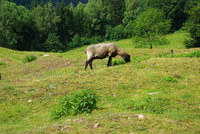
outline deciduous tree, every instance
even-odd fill
[[[170,26],[170,21],[165,19],[162,11],[158,9],[153,8],[149,8],[151,9],[148,9],[139,15],[137,19],[135,20],[134,25],[134,32],[135,36],[143,37],[147,41],[150,48],[151,50],[153,47],[153,43],[155,39],[167,33],[168,30],[169,32]]]

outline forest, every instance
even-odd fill
[[[19,5],[24,5],[22,6],[30,7],[30,2],[31,4],[32,0],[11,0],[14,2]],[[80,2],[85,3],[87,3],[88,0],[64,0],[65,5],[66,4],[74,3],[72,4],[76,5]],[[59,3],[63,1],[63,0],[37,0],[37,2],[50,2],[55,5],[57,3]]]
[[[57,3],[53,3],[46,1],[37,2],[37,0],[32,0],[29,5],[23,6],[7,0],[0,0],[0,46],[16,50],[63,52],[74,48],[109,40],[118,40],[128,38],[133,38],[141,44],[146,44],[148,47],[153,48],[154,42],[167,42],[165,41],[158,41],[159,39],[163,40],[161,35],[172,33],[178,30],[187,30],[190,34],[190,39],[185,41],[185,46],[188,48],[200,46],[200,0],[118,0],[89,0],[87,3],[83,2],[75,3],[75,4],[58,1]],[[141,39],[145,39],[143,43],[141,43]]]

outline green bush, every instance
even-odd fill
[[[130,106],[132,107],[131,110],[136,111],[141,111],[139,110],[152,113],[160,114],[163,114],[165,109],[165,107],[169,105],[169,100],[165,98],[157,97],[146,97],[144,98],[143,98],[139,100],[134,101],[132,105]]]
[[[31,62],[38,59],[37,58],[37,57],[32,55],[28,56],[26,56],[21,60],[25,63]]]
[[[95,109],[97,109],[97,103],[98,99],[97,94],[90,90],[83,90],[85,91],[76,92],[69,96],[66,96],[61,99],[60,104],[59,104],[57,109],[52,112],[52,119],[57,119],[63,116],[68,115],[75,115],[80,114],[86,112],[86,113],[90,113]]]

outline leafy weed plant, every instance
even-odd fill
[[[97,103],[98,99],[97,94],[90,90],[83,90],[85,91],[76,92],[69,96],[66,96],[61,99],[60,104],[59,104],[57,109],[52,112],[52,119],[57,119],[63,116],[68,115],[75,115],[80,114],[86,112],[86,113],[90,113],[95,109],[97,109]]]

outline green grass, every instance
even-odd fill
[[[200,51],[194,51],[194,52],[183,54],[175,55],[171,57],[200,57]]]
[[[163,49],[163,48],[166,49],[166,48],[171,49],[185,49],[185,46],[183,44],[184,40],[187,39],[188,39],[188,33],[187,33],[183,31],[177,31],[176,33],[172,34],[166,36],[166,38],[169,42],[170,43],[166,45],[156,46],[156,48]]]
[[[186,33],[182,32],[178,32],[167,36],[170,40],[170,44],[150,50],[151,49],[134,49],[134,42],[130,39],[122,40],[115,42],[118,46],[131,55],[131,63],[121,64],[121,57],[118,56],[112,60],[117,62],[117,66],[106,67],[107,59],[93,61],[94,70],[90,70],[84,71],[84,63],[86,59],[85,50],[86,46],[63,53],[25,52],[14,51],[0,47],[0,61],[6,64],[0,66],[0,72],[2,76],[2,80],[0,80],[0,133],[57,133],[114,133],[186,133],[200,133],[200,117],[199,106],[200,102],[199,95],[200,75],[199,71],[200,61],[199,57],[170,57],[170,50],[173,49],[175,55],[189,54],[200,50],[199,48],[191,49],[184,49],[183,40]],[[75,116],[71,115],[63,116],[57,120],[52,120],[51,114],[64,96],[68,96],[86,89],[94,91],[99,97],[98,108],[89,113],[83,113]],[[23,63],[21,61],[25,55],[36,55],[38,59],[33,62]],[[139,114],[145,115],[145,119],[138,119]],[[99,123],[98,127],[94,128],[95,123]],[[156,92],[156,94],[150,95],[148,94]],[[42,56],[45,54],[49,54],[49,56]]]
[[[170,104],[170,100],[163,97],[148,97],[150,96],[134,101],[132,105],[130,105],[131,109],[131,110],[136,111],[141,111],[153,113],[158,114],[165,114],[163,113],[167,111],[164,111],[168,109]]]

